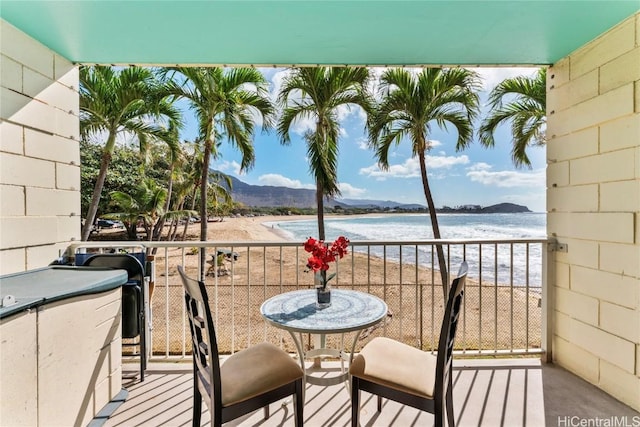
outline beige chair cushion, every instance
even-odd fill
[[[231,356],[222,364],[221,369],[222,406],[226,407],[243,401],[291,382],[303,376],[302,368],[284,351],[269,343],[261,343],[239,352]]]
[[[362,350],[359,355],[354,358],[349,370],[351,375],[392,388],[412,394],[427,398],[433,398],[435,381],[436,361],[436,356],[391,339],[382,337],[378,337],[369,342]]]

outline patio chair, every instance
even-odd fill
[[[121,253],[113,254],[100,254],[92,255],[84,261],[84,266],[91,266],[108,267],[127,270],[128,276],[128,281],[122,288],[122,330],[121,337],[124,339],[139,339],[135,341],[121,344],[126,347],[134,347],[139,346],[140,350],[138,354],[132,354],[140,356],[140,381],[144,381],[144,373],[147,365],[146,354],[146,332],[145,325],[146,319],[145,310],[144,279],[145,271],[143,266],[139,260],[133,255]]]
[[[206,290],[204,283],[187,277],[182,266],[177,266],[185,291],[185,301],[192,339],[194,382],[193,426],[200,426],[202,398],[210,411],[212,426],[217,426],[264,407],[264,419],[269,417],[269,404],[292,395],[294,396],[294,413],[295,425],[301,427],[303,423],[303,371],[290,355],[270,343],[261,343],[233,354],[220,364],[216,337]]]
[[[450,289],[441,328],[437,356],[433,354],[385,337],[378,337],[366,344],[358,356],[354,358],[350,367],[352,402],[352,426],[357,427],[359,422],[360,390],[377,395],[377,411],[382,411],[382,397],[434,414],[436,427],[444,426],[445,408],[449,426],[455,426],[453,410],[451,371],[452,367],[454,340],[468,266],[464,261]]]

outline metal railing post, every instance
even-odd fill
[[[542,353],[541,360],[545,363],[550,363],[553,359],[553,339],[554,317],[554,308],[553,297],[556,278],[555,273],[556,265],[556,253],[557,241],[554,239],[550,239],[545,246],[542,252],[542,282],[541,319],[542,323],[541,332],[541,347]]]

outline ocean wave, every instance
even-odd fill
[[[511,252],[511,245],[499,245],[497,254],[493,245],[479,245],[454,245],[449,248],[447,256],[451,265],[456,265],[466,259],[473,274],[484,281],[499,283],[512,283],[516,285],[537,287],[541,285],[542,244],[514,244]],[[441,237],[447,239],[497,239],[542,238],[546,237],[546,214],[542,213],[526,214],[452,214],[438,215]],[[434,238],[429,217],[425,214],[415,214],[407,215],[395,214],[379,216],[362,216],[350,218],[325,218],[326,239],[331,241],[342,234],[353,240],[404,240],[411,241]],[[299,220],[272,223],[295,240],[303,240],[308,237],[317,235],[317,220]],[[403,262],[416,262],[416,253],[415,248],[409,250],[397,247],[387,247],[386,252],[379,248],[373,247],[369,249],[374,256],[386,256],[388,260],[399,261],[402,253]],[[432,257],[430,246],[418,248],[418,263],[423,266],[430,266]]]

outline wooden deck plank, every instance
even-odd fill
[[[619,415],[638,416],[636,412],[571,374],[552,365],[544,365],[537,359],[454,360],[454,402],[456,426],[521,426],[534,427],[557,424],[558,415],[605,416]],[[144,382],[122,381],[129,392],[129,397],[105,423],[105,427],[160,426],[190,426],[192,415],[192,376],[190,363],[150,363]],[[304,424],[309,427],[350,426],[350,396],[343,384],[328,387],[307,385]],[[362,427],[407,426],[428,426],[433,424],[433,416],[385,399],[381,413],[377,413],[375,396],[362,392],[361,423]],[[555,394],[553,404],[546,402],[549,409],[545,410],[545,388],[557,391],[556,379],[562,379],[565,392],[570,395],[574,382],[586,400],[596,399],[602,403],[597,414],[578,414],[573,414],[570,407],[564,407]],[[265,421],[261,410],[225,425],[241,427],[254,426],[268,427],[293,425],[293,409],[291,403],[282,401],[270,406],[271,416]],[[209,415],[203,403],[202,426],[208,425]],[[329,372],[339,366],[337,362],[323,362]],[[553,370],[553,375],[544,375],[544,369]],[[135,372],[136,366],[131,364],[130,373]]]

